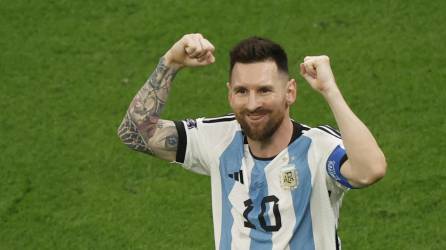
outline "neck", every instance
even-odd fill
[[[292,122],[288,116],[286,116],[278,128],[272,136],[266,140],[262,141],[253,140],[248,137],[247,138],[248,143],[251,151],[255,156],[263,158],[268,158],[273,157],[280,153],[284,149],[287,147],[291,139],[293,132],[293,127]]]

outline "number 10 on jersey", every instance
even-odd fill
[[[258,218],[261,228],[268,232],[278,231],[281,227],[281,219],[278,202],[279,200],[276,196],[272,195],[271,196],[267,196],[262,199],[261,206],[261,210],[258,216]],[[243,215],[246,220],[245,222],[244,220],[244,226],[249,228],[256,229],[256,226],[250,221],[248,216],[249,214],[253,209],[254,208],[253,203],[251,199],[249,199],[244,201],[245,209]],[[275,219],[275,225],[267,225],[265,217],[266,207],[267,202],[268,203],[273,203],[273,212]]]

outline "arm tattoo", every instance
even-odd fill
[[[150,77],[136,95],[131,103],[123,120],[118,130],[118,134],[122,141],[131,148],[140,151],[153,154],[153,150],[148,145],[149,140],[152,138],[156,129],[163,126],[162,124],[157,125],[160,118],[160,115],[165,104],[171,85],[171,83],[175,76],[177,71],[166,66],[164,57],[162,57],[159,62],[155,70]],[[176,150],[177,138],[172,135],[164,138],[166,149]]]

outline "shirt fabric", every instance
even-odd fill
[[[215,248],[220,250],[233,249],[269,249],[307,250],[312,249],[340,249],[340,242],[336,232],[343,194],[351,187],[338,169],[347,158],[339,132],[328,126],[313,128],[294,122],[293,137],[289,145],[275,157],[266,159],[253,156],[241,127],[232,114],[224,117],[191,119],[175,122],[179,136],[179,143],[176,161],[189,171],[211,176],[213,222],[214,228]]]

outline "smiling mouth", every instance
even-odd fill
[[[267,116],[267,113],[257,113],[255,114],[247,114],[247,118],[252,121],[260,121]]]

